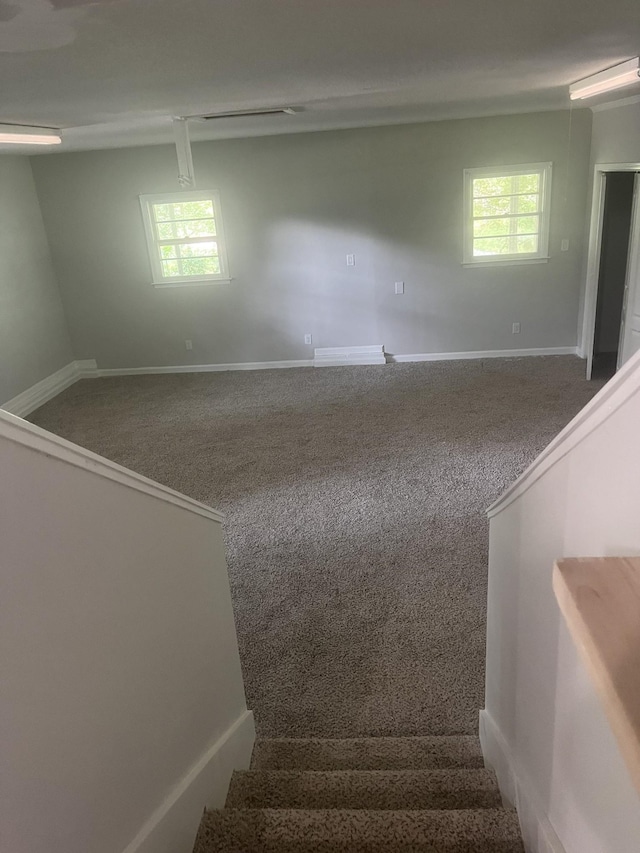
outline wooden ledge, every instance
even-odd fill
[[[576,558],[558,560],[554,567],[553,586],[561,610],[574,640],[583,657],[603,703],[611,726],[636,787],[640,792],[640,557]]]

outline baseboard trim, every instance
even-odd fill
[[[387,364],[383,345],[370,345],[368,346],[335,347],[317,348],[314,351],[313,367],[364,365],[382,365]]]
[[[508,805],[515,806],[517,810],[525,847],[526,853],[565,853],[565,849],[559,839],[550,821],[530,780],[517,763],[507,740],[488,711],[485,709],[480,711],[479,728],[480,741],[486,765],[495,771],[504,801]]]
[[[564,347],[529,349],[433,353],[401,354],[393,355],[384,352],[384,346],[378,345],[370,347],[356,347],[315,349],[315,359],[210,364],[149,366],[126,368],[98,368],[95,359],[75,360],[0,406],[3,409],[19,417],[24,417],[75,383],[77,379],[116,376],[211,372],[360,365],[410,362],[494,358],[502,358],[553,355],[579,355],[577,347]]]
[[[191,853],[195,837],[204,808],[221,808],[224,804],[233,770],[248,769],[255,739],[255,729],[252,711],[245,711],[187,772],[145,823],[132,841],[128,844],[122,853]]]
[[[443,352],[408,354],[398,354],[394,355],[387,353],[387,360],[393,363],[431,361],[441,361],[475,359],[502,358],[561,355],[578,355],[578,348],[574,347],[557,347],[499,350],[451,352]]]
[[[77,360],[72,362],[24,391],[2,405],[1,408],[19,417],[24,417],[65,390],[81,378],[95,374],[97,363],[93,360]]]
[[[287,360],[283,361],[249,362],[237,363],[209,364],[181,365],[151,366],[146,367],[97,369],[93,375],[99,377],[134,375],[186,373],[215,372],[271,369],[313,367],[313,360]]]
[[[210,364],[149,366],[125,368],[100,368],[90,371],[90,375],[98,377],[133,375],[211,372],[270,369],[361,365],[427,361],[432,361],[560,355],[577,355],[577,347],[555,347],[528,349],[406,354],[393,355],[385,353],[382,344],[370,347],[325,348],[316,349],[314,359]]]

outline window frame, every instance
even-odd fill
[[[205,285],[217,283],[228,283],[232,280],[230,276],[224,227],[219,190],[189,190],[156,194],[143,194],[139,196],[151,271],[152,285],[157,288],[166,287],[179,287]],[[197,201],[212,201],[214,216],[216,230],[215,241],[217,243],[220,266],[220,273],[212,273],[189,276],[163,276],[160,254],[158,248],[163,243],[167,243],[158,238],[154,229],[155,221],[152,211],[152,206],[158,204],[169,204],[179,202]],[[176,238],[176,242],[184,242]]]
[[[464,170],[464,191],[463,266],[510,265],[538,263],[546,263],[549,259],[550,219],[552,168],[552,162],[540,162],[520,165],[472,168]],[[538,251],[534,253],[501,254],[478,256],[473,255],[473,226],[474,222],[473,209],[473,180],[480,178],[509,177],[538,172],[541,178],[541,205],[539,214],[540,220]]]

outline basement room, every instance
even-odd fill
[[[216,0],[0,0],[0,455],[7,620],[9,759],[2,849],[10,853],[224,853],[235,851],[493,851],[631,853],[639,820],[608,812],[594,830],[585,791],[567,824],[547,809],[560,729],[551,684],[558,685],[564,624],[544,637],[545,610],[520,574],[498,584],[509,542],[524,553],[528,535],[503,530],[504,519],[548,463],[629,380],[640,344],[640,8],[629,0],[541,6],[461,3]],[[538,744],[520,687],[533,633],[548,652],[548,682],[536,686],[549,736]],[[540,599],[553,611],[552,568],[556,558],[637,554],[634,548],[572,550],[559,532]],[[509,761],[487,747],[492,723]],[[559,847],[531,841],[549,824]],[[628,804],[626,769],[611,784]],[[490,690],[510,676],[514,695]],[[562,778],[585,779],[573,764]]]

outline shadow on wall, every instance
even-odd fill
[[[443,272],[455,262],[455,275],[459,276],[462,247],[462,188],[450,172],[418,178],[405,164],[380,174],[377,146],[367,139],[346,148],[342,137],[337,137],[327,154],[323,147],[331,142],[330,138],[297,140],[291,156],[286,162],[278,153],[276,140],[245,141],[245,146],[256,147],[263,157],[270,157],[270,168],[244,169],[241,179],[224,193],[225,220],[231,260],[243,292],[243,308],[260,336],[262,322],[278,329],[285,351],[291,352],[291,344],[301,344],[305,333],[313,333],[313,346],[387,344],[395,337],[399,346],[408,327],[418,335],[427,328],[435,349],[441,349],[451,328],[459,328],[449,291],[442,296]],[[394,294],[394,281],[410,281],[406,298]],[[432,211],[435,195],[439,198],[437,218]],[[297,150],[302,145],[310,147],[305,157]],[[347,255],[354,255],[355,265],[347,266]],[[207,149],[195,147],[199,159]],[[256,196],[255,183],[259,180],[262,191]],[[210,168],[203,157],[203,175]]]
[[[393,264],[399,246],[383,234],[374,235],[361,229],[292,220],[273,222],[261,235],[257,255],[263,263],[260,270],[248,270],[248,277],[262,278],[265,286],[258,305],[253,297],[251,307],[258,317],[270,320],[288,342],[298,343],[306,332],[312,333],[314,346],[353,346],[384,342],[391,328],[405,329],[407,325],[440,330],[433,336],[446,338],[446,326],[455,319],[450,304],[441,316],[433,308],[435,294],[428,285],[435,267],[432,260],[425,258],[425,251],[405,246],[401,263]],[[394,294],[394,282],[411,278],[411,297],[404,297]],[[353,266],[347,263],[347,256],[353,256]],[[415,269],[420,269],[420,279],[416,281]]]

